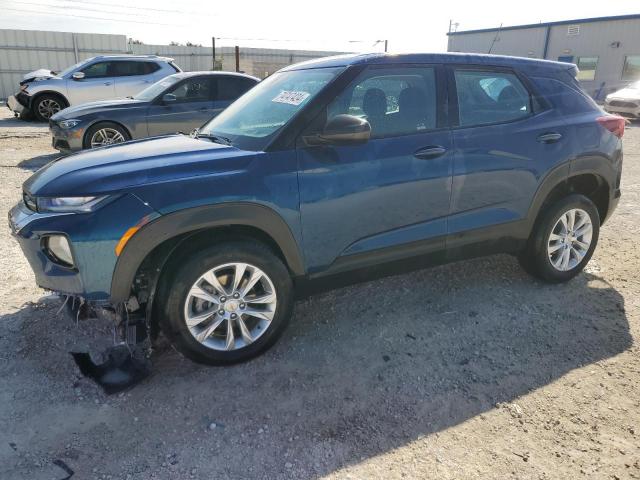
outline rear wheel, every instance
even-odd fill
[[[543,280],[553,283],[568,281],[580,272],[586,265],[590,259],[596,247],[599,234],[600,220],[597,208],[590,199],[582,195],[572,194],[552,205],[548,209],[539,219],[529,240],[527,248],[519,255],[520,262],[527,272]]]
[[[64,109],[67,105],[61,97],[53,94],[44,94],[37,97],[33,105],[33,113],[38,120],[44,122],[48,122],[49,118],[60,111]]]
[[[264,245],[248,240],[237,241],[217,244],[181,260],[162,282],[160,298],[164,298],[160,323],[165,334],[178,350],[193,361],[214,365],[230,364],[247,360],[261,353],[271,346],[281,334],[288,323],[293,303],[292,282],[288,271],[280,259]]]
[[[90,127],[87,131],[84,142],[85,148],[97,148],[114,144],[122,143],[131,139],[129,133],[121,126],[112,122],[101,122]]]

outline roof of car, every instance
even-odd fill
[[[173,58],[155,55],[146,55],[124,54],[110,54],[106,55],[99,55],[91,58],[90,60],[98,59],[125,60],[158,60],[160,61],[171,62],[175,60]]]
[[[242,78],[246,78],[251,79],[257,81],[261,80],[258,78],[244,73],[227,71],[193,71],[189,72],[181,72],[170,75],[173,77],[180,78],[186,78],[194,76],[204,75],[211,76],[232,76]]]
[[[458,53],[418,53],[400,54],[378,53],[365,53],[363,54],[350,54],[327,57],[306,61],[283,68],[282,71],[346,66],[353,65],[398,64],[448,63],[457,64],[468,64],[502,66],[512,66],[516,65],[557,69],[568,69],[574,65],[562,62],[519,57],[484,54]]]

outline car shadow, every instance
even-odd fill
[[[41,155],[30,158],[22,161],[18,163],[18,167],[25,170],[35,171],[46,165],[51,162],[59,159],[66,156],[57,151],[56,153]]]
[[[499,255],[388,278],[323,294],[298,303],[293,321],[279,343],[267,353],[247,363],[223,368],[203,367],[187,361],[171,349],[155,355],[155,374],[128,394],[126,423],[133,417],[156,431],[148,436],[143,428],[111,428],[104,444],[119,445],[124,459],[129,452],[156,451],[159,437],[169,443],[180,465],[196,466],[202,478],[251,478],[263,471],[280,471],[279,478],[315,479],[461,423],[548,384],[571,371],[620,354],[632,345],[622,294],[598,274],[584,272],[566,285],[545,285],[526,276],[510,257]],[[62,380],[69,372],[57,373],[48,366],[47,354],[35,349],[27,355],[34,368],[43,369]],[[39,324],[39,335],[59,336],[59,330]],[[87,452],[95,465],[103,462],[105,452]],[[194,445],[211,456],[209,462],[198,461]],[[21,342],[28,342],[34,332],[20,331]],[[241,450],[241,461],[215,461],[219,459],[237,459]],[[216,427],[213,433],[207,427],[213,422]],[[23,309],[19,315],[31,315]]]

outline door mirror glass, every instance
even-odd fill
[[[175,102],[177,99],[176,95],[171,93],[168,93],[164,95],[162,97],[163,104],[164,102],[165,104]]]
[[[352,145],[365,143],[369,140],[371,133],[371,126],[367,120],[352,115],[344,114],[340,114],[335,116],[328,121],[320,134],[316,136],[316,144],[345,145]]]
[[[86,73],[78,71],[80,72],[74,72],[72,76],[73,79],[76,80],[80,80],[85,78],[85,74]]]

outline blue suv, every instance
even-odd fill
[[[45,166],[24,183],[23,199],[10,213],[10,225],[34,271],[37,283],[113,316],[119,322],[142,319],[154,335],[161,330],[179,351],[196,362],[226,364],[249,359],[273,344],[289,321],[295,296],[351,282],[468,257],[506,252],[516,255],[526,271],[548,282],[566,282],[581,271],[594,253],[601,225],[619,203],[624,120],[603,112],[579,87],[574,64],[486,55],[444,54],[370,54],[333,57],[286,67],[262,82],[191,136],[177,135],[129,142],[67,157]]]

